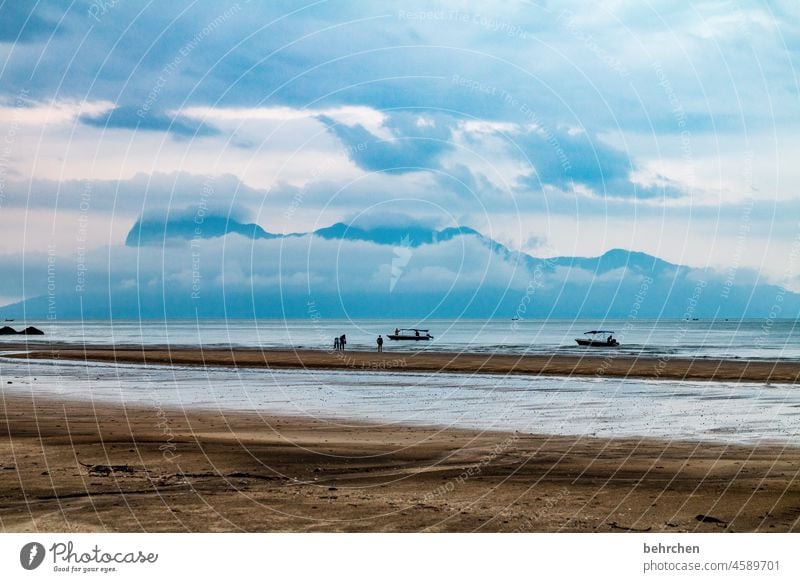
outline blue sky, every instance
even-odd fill
[[[488,6],[463,2],[237,2],[6,2],[0,5],[0,253],[9,261],[40,260],[49,250],[64,256],[121,245],[135,219],[146,210],[195,208],[200,202],[257,222],[270,232],[300,232],[351,218],[387,204],[426,224],[471,226],[516,249],[540,255],[596,255],[615,247],[644,251],[674,262],[698,266],[755,268],[771,281],[798,286],[794,267],[785,261],[800,230],[800,163],[798,64],[800,9],[796,2],[512,2]],[[0,299],[17,299],[19,291],[5,290]]]

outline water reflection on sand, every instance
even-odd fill
[[[772,385],[741,383],[657,381],[605,378],[579,378],[420,373],[239,369],[17,361],[4,359],[0,364],[0,379],[5,394],[27,394],[151,406],[253,411],[377,423],[452,426],[546,434],[615,437],[647,437],[753,443],[765,440],[796,444],[800,418],[800,392],[792,385]]]

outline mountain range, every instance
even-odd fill
[[[422,319],[427,317],[612,318],[796,318],[800,312],[800,295],[761,280],[757,273],[743,269],[724,273],[674,264],[645,253],[614,248],[596,257],[536,257],[511,249],[469,227],[432,228],[409,220],[404,224],[375,225],[338,223],[306,233],[274,234],[257,225],[218,214],[182,214],[140,217],[129,231],[125,245],[95,250],[86,259],[85,285],[71,285],[76,265],[71,257],[56,262],[58,286],[48,287],[47,280],[33,280],[29,299],[1,308],[5,317],[39,319],[55,314],[57,318],[309,317],[312,311],[320,317],[373,317]]]
[[[311,235],[328,240],[339,240],[364,241],[386,245],[401,244],[405,240],[410,247],[447,241],[459,235],[471,235],[480,236],[479,232],[467,227],[454,227],[438,230],[409,224],[405,226],[383,226],[376,228],[368,228],[338,223],[306,233],[276,234],[267,232],[258,224],[241,222],[235,218],[214,215],[208,216],[188,216],[184,213],[168,217],[160,216],[142,217],[133,225],[126,238],[126,246],[148,246],[157,245],[172,239],[211,239],[223,237],[232,234],[238,234],[254,240],[266,240],[282,238],[294,238]]]

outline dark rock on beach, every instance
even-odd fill
[[[0,330],[0,335],[44,335],[44,332],[36,327],[30,326],[21,331],[17,331],[13,328],[9,326],[3,326]]]

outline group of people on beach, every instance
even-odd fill
[[[334,351],[344,351],[347,342],[345,333],[340,336],[334,338],[334,345],[333,347]]]
[[[334,351],[344,351],[347,342],[346,335],[342,334],[341,336],[334,338],[334,342],[333,347]],[[377,351],[382,353],[383,349],[384,339],[380,334],[376,340],[377,346]]]

